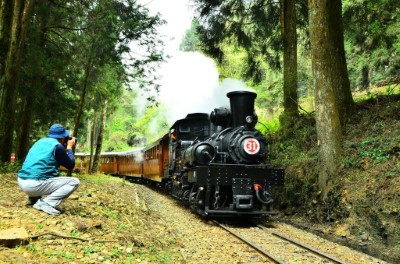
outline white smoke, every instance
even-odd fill
[[[158,100],[166,109],[163,113],[168,123],[171,125],[177,120],[183,118],[189,113],[209,113],[217,107],[229,107],[229,100],[226,96],[227,92],[241,90],[249,90],[243,83],[237,80],[228,79],[219,84],[219,76],[217,68],[213,60],[197,52],[187,52],[177,51],[186,30],[190,28],[194,14],[190,0],[174,0],[174,8],[171,8],[170,1],[157,0],[151,1],[139,0],[138,2],[142,4],[149,9],[152,14],[160,13],[163,19],[168,22],[160,28],[160,34],[164,36],[165,48],[165,54],[172,57],[160,68],[159,72],[161,85]],[[139,95],[135,104],[139,114],[143,115],[147,104],[146,99],[149,95],[139,91]]]
[[[144,159],[144,154],[142,150],[143,149],[138,149],[134,150],[131,150],[123,152],[120,153],[120,156],[125,157],[134,157],[134,160],[137,162],[142,162]]]
[[[222,106],[229,107],[229,100],[226,95],[228,92],[242,90],[250,90],[244,83],[238,80],[230,79],[226,79],[219,84],[218,77],[219,76],[217,68],[213,60],[197,52],[176,52],[174,56],[160,69],[161,77],[161,86],[159,100],[166,108],[165,114],[167,121],[171,124],[175,121],[183,118],[189,113],[206,113],[208,114],[216,108]]]
[[[160,69],[161,77],[161,88],[159,100],[167,107],[166,115],[167,121],[171,123],[178,119],[184,118],[187,113],[202,112],[209,113],[212,106],[212,91],[217,89],[218,83],[218,72],[214,63],[211,59],[205,57],[201,54],[197,52],[176,52],[172,58]]]
[[[160,120],[165,119],[170,126],[177,120],[184,118],[190,113],[204,113],[209,114],[217,107],[230,107],[229,98],[225,95],[232,91],[252,91],[242,81],[228,78],[219,83],[219,76],[217,68],[213,60],[197,52],[184,52],[178,51],[159,69],[160,81],[160,92],[156,100],[163,106],[159,116],[154,117],[150,124],[149,132],[159,133],[159,129]],[[146,97],[150,95],[139,91],[135,104],[139,118],[144,114],[147,101]],[[145,135],[150,138],[154,135]]]

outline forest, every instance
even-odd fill
[[[182,52],[199,52],[214,60],[218,68],[220,80],[231,78],[241,80],[258,93],[256,105],[261,125],[258,129],[273,135],[276,158],[287,167],[289,183],[282,192],[282,197],[297,191],[308,197],[298,206],[299,197],[280,198],[281,205],[287,209],[312,203],[320,205],[322,214],[315,217],[320,221],[335,221],[349,215],[351,210],[329,211],[332,206],[336,208],[343,197],[344,169],[355,169],[349,177],[358,180],[369,165],[359,165],[366,160],[388,170],[383,178],[395,181],[400,174],[399,118],[400,68],[400,2],[396,0],[322,0],[224,0],[190,0],[191,5],[195,13],[191,28],[187,30],[180,47]],[[80,142],[77,151],[98,154],[102,151],[121,151],[139,147],[166,132],[170,124],[165,120],[153,120],[165,107],[151,95],[161,89],[157,69],[162,62],[168,59],[163,50],[163,41],[157,29],[166,22],[160,15],[151,15],[147,7],[134,0],[37,1],[31,0],[2,0],[0,7],[0,166],[4,171],[17,170],[32,144],[38,139],[47,135],[51,123],[63,123]],[[355,124],[364,124],[366,134],[369,127],[392,133],[376,142],[371,138],[349,141],[349,135],[361,132]],[[390,208],[391,229],[395,234],[390,244],[399,243],[400,231],[394,225],[399,222],[398,206]],[[147,94],[145,114],[140,115],[134,103],[139,94]],[[362,159],[349,155],[349,149],[363,150]],[[371,109],[371,116],[360,115],[362,109]],[[12,152],[16,156],[17,163],[9,163]]]

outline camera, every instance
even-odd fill
[[[79,142],[77,141],[79,140],[75,137],[73,137],[69,136],[68,139],[69,140],[75,139],[75,143]]]

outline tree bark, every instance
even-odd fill
[[[93,116],[93,124],[90,135],[90,157],[88,171],[90,173],[92,172],[93,162],[93,156],[94,142],[95,134],[97,123],[97,115],[96,111],[94,111]]]
[[[370,69],[368,65],[364,65],[361,70],[361,82],[360,84],[361,90],[366,90],[368,89],[370,85],[370,81],[369,77]]]
[[[284,93],[283,97],[284,115],[285,115],[284,122],[287,121],[289,126],[298,114],[297,78],[297,39],[296,28],[297,24],[296,19],[296,15],[295,0],[280,0],[281,20],[281,30],[283,42],[283,81],[284,79],[283,89]]]
[[[15,116],[16,98],[19,81],[19,77],[24,43],[30,16],[34,0],[14,0],[13,15],[12,22],[10,44],[7,55],[4,78],[2,100],[0,106],[0,161],[8,161],[12,150],[14,135]]]
[[[87,119],[87,123],[86,138],[86,142],[87,146],[91,147],[90,146],[91,138],[91,127],[92,129],[91,120],[89,119]]]
[[[29,133],[31,128],[33,116],[32,106],[34,102],[34,97],[32,96],[27,96],[29,97],[25,98],[22,112],[21,119],[20,123],[24,125],[21,127],[20,132],[18,136],[19,140],[18,147],[16,155],[16,159],[23,161],[25,158],[28,152],[29,148]]]
[[[332,33],[336,27],[333,19],[332,2],[339,4],[340,0],[309,0],[310,26],[311,53],[312,63],[313,79],[315,87],[315,99],[316,123],[319,151],[319,176],[318,180],[319,186],[323,193],[323,197],[325,198],[330,189],[331,183],[337,177],[339,168],[341,161],[341,145],[342,139],[338,100],[335,93],[335,87],[343,83],[337,77],[337,62],[335,62],[338,45]]]
[[[326,1],[327,8],[329,11],[326,18],[330,26],[327,33],[331,40],[335,45],[332,56],[332,60],[335,69],[333,73],[336,80],[336,84],[334,87],[335,97],[337,102],[341,124],[344,125],[350,116],[354,106],[354,101],[351,92],[346,60],[344,46],[343,26],[342,17],[342,0],[333,0],[331,1]]]
[[[16,158],[22,161],[24,160],[29,150],[30,142],[29,137],[32,125],[33,118],[36,113],[34,105],[37,100],[37,96],[36,92],[31,90],[26,91],[22,94],[20,89],[20,96],[22,101],[24,102],[21,108],[22,113],[19,122],[20,127],[18,137],[18,145]],[[38,43],[41,50],[46,50],[45,42],[46,42],[45,38],[47,25],[48,23],[48,18],[42,14],[38,13],[40,14],[36,14],[36,19],[38,20],[40,28],[40,37]],[[40,89],[45,80],[44,65],[40,62],[39,69],[36,73],[30,80],[32,87],[36,87],[36,89]]]
[[[92,170],[91,172],[93,173],[97,172],[99,166],[100,154],[101,152],[103,139],[104,135],[106,118],[107,111],[107,107],[105,106],[104,105],[100,120],[99,125],[100,129],[99,130],[98,137],[97,135],[96,149],[94,157],[93,165]]]
[[[85,70],[85,77],[84,82],[82,86],[82,88],[79,105],[74,119],[74,126],[73,135],[74,137],[78,137],[79,133],[79,125],[81,121],[84,106],[88,87],[89,79],[92,67],[92,61],[90,58],[89,60]]]
[[[12,1],[10,0],[2,0],[0,3],[0,102],[1,102],[4,77],[5,65],[7,54],[9,47],[10,34],[12,18]]]

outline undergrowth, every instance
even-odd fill
[[[21,163],[19,162],[3,162],[5,163],[0,163],[0,174],[12,173],[16,173],[21,167]]]
[[[329,232],[336,233],[335,228],[345,230],[340,236],[345,236],[378,248],[374,252],[386,259],[400,261],[400,198],[398,192],[400,185],[400,94],[383,94],[373,96],[356,104],[356,111],[344,128],[342,165],[333,186],[326,199],[322,199],[317,183],[318,175],[318,153],[317,138],[314,119],[311,115],[301,115],[294,125],[274,134],[274,151],[275,163],[280,164],[285,168],[285,186],[275,191],[276,204],[287,216],[301,215],[311,222],[329,224]]]

